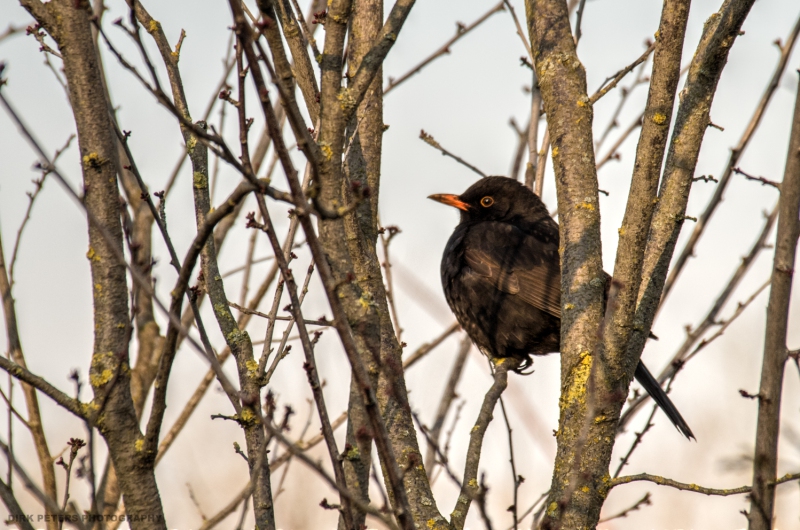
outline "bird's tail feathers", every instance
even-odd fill
[[[637,365],[635,373],[635,378],[643,387],[665,413],[678,430],[689,439],[696,439],[688,425],[658,382],[641,361]]]

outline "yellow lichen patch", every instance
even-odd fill
[[[320,146],[320,150],[327,160],[330,160],[332,157],[332,151],[331,147],[329,143],[327,143],[323,142],[319,144]]]
[[[346,459],[352,461],[356,460],[360,458],[360,454],[359,450],[357,446],[351,446],[351,448],[346,452],[345,456]]]
[[[148,33],[152,33],[158,30],[159,28],[159,22],[152,18],[148,26]]]
[[[98,262],[102,261],[100,257],[92,247],[90,247],[86,255],[87,259],[91,260],[89,261],[94,261]]]
[[[620,227],[618,230],[618,234],[621,236],[624,236],[626,232],[625,228],[624,227]]]
[[[581,491],[585,493],[589,493],[590,492],[590,488],[587,486],[583,486],[581,489]]]
[[[552,150],[552,155],[553,157],[557,157],[559,153],[559,151],[558,147],[553,147]]]
[[[144,446],[144,438],[140,438],[136,440],[134,445],[137,452],[141,452],[143,450]]]
[[[568,303],[564,306],[565,311],[566,310],[571,310],[575,308],[574,304]]]
[[[479,486],[479,485],[476,479],[475,480],[474,478],[469,481],[469,487],[474,488],[478,488]]]
[[[244,423],[249,423],[255,420],[255,415],[251,409],[247,408],[243,408],[241,413],[239,416],[239,420]]]
[[[251,360],[246,361],[245,365],[246,365],[248,371],[248,375],[252,377],[256,375],[258,370],[258,362],[253,359],[249,359]]]
[[[109,368],[107,368],[100,373],[91,374],[90,381],[93,387],[99,387],[109,382],[113,378],[114,372]]]
[[[601,414],[601,415],[598,416],[594,418],[594,423],[597,424],[604,422],[607,418],[606,416]]]
[[[228,344],[238,344],[246,340],[249,340],[249,336],[247,332],[243,332],[239,330],[232,330],[226,337]]]
[[[89,415],[96,411],[100,408],[98,404],[93,401],[94,402],[86,403],[81,403],[81,408],[84,415]]]
[[[201,172],[193,172],[193,185],[195,189],[203,189],[208,187],[208,180],[205,174]]]
[[[654,123],[658,125],[662,125],[667,121],[667,117],[665,114],[659,113],[655,113],[652,119]]]
[[[91,168],[96,169],[100,167],[105,161],[97,153],[93,152],[84,156],[82,160],[83,160],[84,169],[88,169]]]
[[[337,99],[339,100],[341,109],[347,111],[355,106],[356,101],[350,89],[344,88],[338,92]]]
[[[366,291],[362,293],[362,294],[358,301],[359,304],[363,310],[367,310],[374,305],[374,302],[371,295]]]
[[[556,501],[550,503],[550,505],[548,505],[547,514],[552,517],[556,515],[557,515],[558,505]]]
[[[559,406],[563,409],[568,405],[577,401],[581,402],[585,400],[586,388],[586,384],[591,371],[592,357],[588,350],[580,353],[580,361],[572,371],[571,378],[571,382],[569,388],[562,395]]]
[[[98,283],[97,283],[93,285],[95,289],[98,293],[102,292],[103,288],[102,284]]]
[[[586,209],[584,210],[594,211],[595,207],[592,203],[587,201],[583,201],[583,202],[576,204],[575,208],[578,209]]]
[[[186,144],[187,152],[191,153],[194,149],[197,143],[197,141],[196,137],[192,136],[186,141]]]

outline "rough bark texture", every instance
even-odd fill
[[[628,283],[641,282],[634,319],[632,289],[625,293],[625,313],[617,316],[605,350],[597,339],[601,316],[603,280],[601,274],[597,189],[591,146],[591,109],[586,106],[585,79],[570,36],[566,7],[556,0],[526,0],[526,5],[532,46],[553,145],[553,156],[558,194],[562,252],[562,391],[557,453],[551,490],[543,524],[543,528],[594,528],[608,488],[608,468],[616,426],[633,370],[654,317],[670,258],[684,218],[685,207],[703,135],[710,122],[708,113],[726,57],[752,4],[753,0],[727,1],[708,21],[689,72],[686,89],[681,93],[681,103],[643,261],[639,254],[644,236],[641,232],[620,243],[622,274],[628,277]],[[676,74],[675,56],[663,49],[656,59],[663,71],[654,73],[645,132],[638,149],[635,181],[631,184],[634,205],[653,193],[666,129],[656,127],[668,122]],[[681,40],[687,3],[667,2],[661,24],[663,42]],[[646,222],[650,213],[642,206],[639,222]],[[616,304],[610,304],[612,318]],[[632,222],[632,212],[625,219]]]
[[[393,451],[397,458],[414,523],[417,527],[444,524],[444,519],[438,511],[426,476],[409,406],[402,368],[401,351],[392,326],[375,246],[377,235],[377,199],[380,159],[374,155],[380,147],[380,134],[374,132],[383,128],[379,94],[373,95],[381,86],[375,82],[383,58],[393,42],[414,1],[402,0],[395,5],[384,26],[377,29],[376,2],[352,2],[344,0],[331,2],[326,17],[325,47],[321,59],[321,88],[319,145],[323,156],[320,167],[318,195],[321,205],[333,211],[352,202],[352,187],[342,170],[343,151],[351,133],[345,133],[349,124],[353,131],[356,125],[351,121],[365,118],[357,127],[363,134],[360,146],[351,145],[359,155],[348,156],[348,175],[371,186],[371,198],[344,219],[322,219],[319,223],[319,235],[334,277],[340,282],[339,297],[347,314],[361,358],[365,361],[372,379],[379,377],[376,393],[381,412],[388,428]],[[347,25],[352,20],[357,31],[365,32],[352,46],[357,61],[347,87],[341,87],[342,56]],[[347,460],[358,458],[360,466],[370,458],[354,448],[345,454]],[[357,9],[359,22],[353,19],[353,9]],[[356,280],[342,283],[349,274]],[[351,430],[358,437],[360,427]],[[379,30],[371,39],[368,32]],[[374,433],[361,431],[369,437]]]
[[[258,5],[263,14],[273,19],[280,20],[281,27],[292,56],[294,67],[290,70],[303,96],[312,124],[316,123],[319,117],[319,92],[314,74],[314,70],[307,49],[307,44],[293,10],[291,4],[288,0],[259,0]],[[277,43],[270,42],[270,47],[277,64],[276,52]],[[265,30],[269,41],[272,26],[268,24]],[[282,44],[279,44],[281,52],[285,56]],[[280,39],[280,34],[275,27],[277,37]]]
[[[128,355],[128,294],[125,266],[115,258],[122,253],[122,236],[117,178],[115,141],[90,24],[91,8],[87,1],[57,0],[44,5],[34,1],[24,4],[50,34],[57,42],[61,53],[79,140],[87,210],[100,226],[90,221],[88,258],[90,262],[94,300],[95,339],[90,374],[90,381],[95,394],[94,408],[104,405],[96,425],[106,440],[131,520],[131,528],[166,528],[165,521],[153,470],[153,455],[141,450],[142,437],[130,391],[130,371]]]
[[[265,432],[261,422],[260,401],[260,386],[257,376],[257,363],[254,358],[252,342],[248,333],[240,328],[230,309],[218,265],[213,238],[208,238],[201,253],[201,264],[206,290],[220,330],[235,361],[242,395],[242,407],[237,419],[245,434],[250,476],[254,480],[253,502],[257,529],[275,529],[275,518],[268,461],[261,455],[267,450],[264,446],[266,442]],[[208,172],[208,151],[190,132],[185,130],[186,142],[193,170],[193,191],[197,224],[200,228],[206,221],[206,217],[211,209]],[[255,468],[261,462],[260,470]]]
[[[606,362],[597,362],[598,345],[597,334],[602,316],[605,284],[602,267],[598,191],[592,135],[593,112],[587,98],[585,71],[576,54],[575,43],[571,34],[566,3],[556,0],[526,0],[526,12],[535,66],[548,123],[558,198],[562,269],[561,382],[560,419],[557,434],[558,447],[544,527],[581,528],[596,524],[602,502],[602,481],[607,469],[614,437],[604,443],[597,440],[595,430],[609,429],[612,422],[595,409],[605,409],[609,403],[619,407],[625,395],[608,397],[606,379],[611,391],[614,374],[607,374]],[[587,438],[587,430],[591,425],[593,436]]]
[[[382,286],[382,277],[375,250],[377,238],[377,211],[380,174],[383,120],[382,109],[382,76],[379,72],[346,129],[345,182],[369,187],[371,191],[369,200],[363,202],[344,222],[349,248],[362,296],[368,293],[371,298],[379,299]],[[346,439],[346,457],[343,462],[349,488],[364,501],[369,501],[369,484],[372,455],[372,439],[369,435],[368,419],[361,395],[354,376],[351,381]],[[382,28],[383,0],[354,0],[352,8],[348,54],[348,77],[353,76]],[[378,361],[373,353],[382,351],[381,326],[386,307],[374,308],[362,316],[358,334],[363,343],[362,358],[370,373],[373,389],[378,387]],[[365,514],[359,513],[355,519],[356,526],[364,524]],[[395,340],[395,352],[388,352],[399,356]]]
[[[800,91],[798,89],[786,164],[779,202],[779,214],[767,317],[761,380],[758,398],[758,413],[750,510],[748,518],[750,530],[771,530],[774,509],[779,437],[782,384],[788,353],[786,344],[789,308],[798,238],[800,234],[800,145]]]
[[[680,104],[663,173],[656,209],[653,215],[643,266],[638,305],[634,322],[645,330],[650,330],[659,304],[669,264],[674,252],[676,242],[685,218],[685,212],[697,160],[703,137],[710,123],[709,113],[719,78],[726,63],[729,52],[752,5],[755,0],[726,0],[718,11],[707,20],[702,37],[690,66],[685,87],[680,91]],[[629,357],[636,356],[647,336],[635,334],[628,345]]]
[[[620,286],[616,297],[617,307],[605,329],[604,350],[610,358],[620,359],[628,381],[623,383],[622,390],[626,389],[641,354],[640,348],[637,355],[623,356],[632,334],[637,336],[636,344],[643,347],[649,331],[634,320],[646,244],[653,212],[657,202],[657,189],[673,111],[676,91],[680,75],[681,59],[690,4],[690,0],[665,0],[656,39],[651,79],[647,103],[645,108],[626,210],[619,232],[619,241],[613,277]],[[629,353],[637,352],[634,347]]]

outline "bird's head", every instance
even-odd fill
[[[500,176],[491,176],[479,180],[460,195],[446,194],[431,194],[428,198],[459,209],[461,213],[461,222],[496,221],[514,223],[533,223],[549,216],[547,209],[537,195],[516,180]]]

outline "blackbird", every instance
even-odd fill
[[[461,218],[444,251],[441,266],[441,277],[447,302],[461,325],[476,345],[490,358],[514,357],[522,361],[517,371],[521,372],[532,364],[532,355],[542,355],[560,351],[561,286],[560,279],[559,228],[538,196],[514,179],[494,176],[481,179],[460,195],[446,194],[430,195],[431,199],[459,209]],[[672,402],[641,360],[635,370],[635,377],[685,437],[694,438],[693,433]],[[610,284],[610,276],[606,274],[606,285]]]

